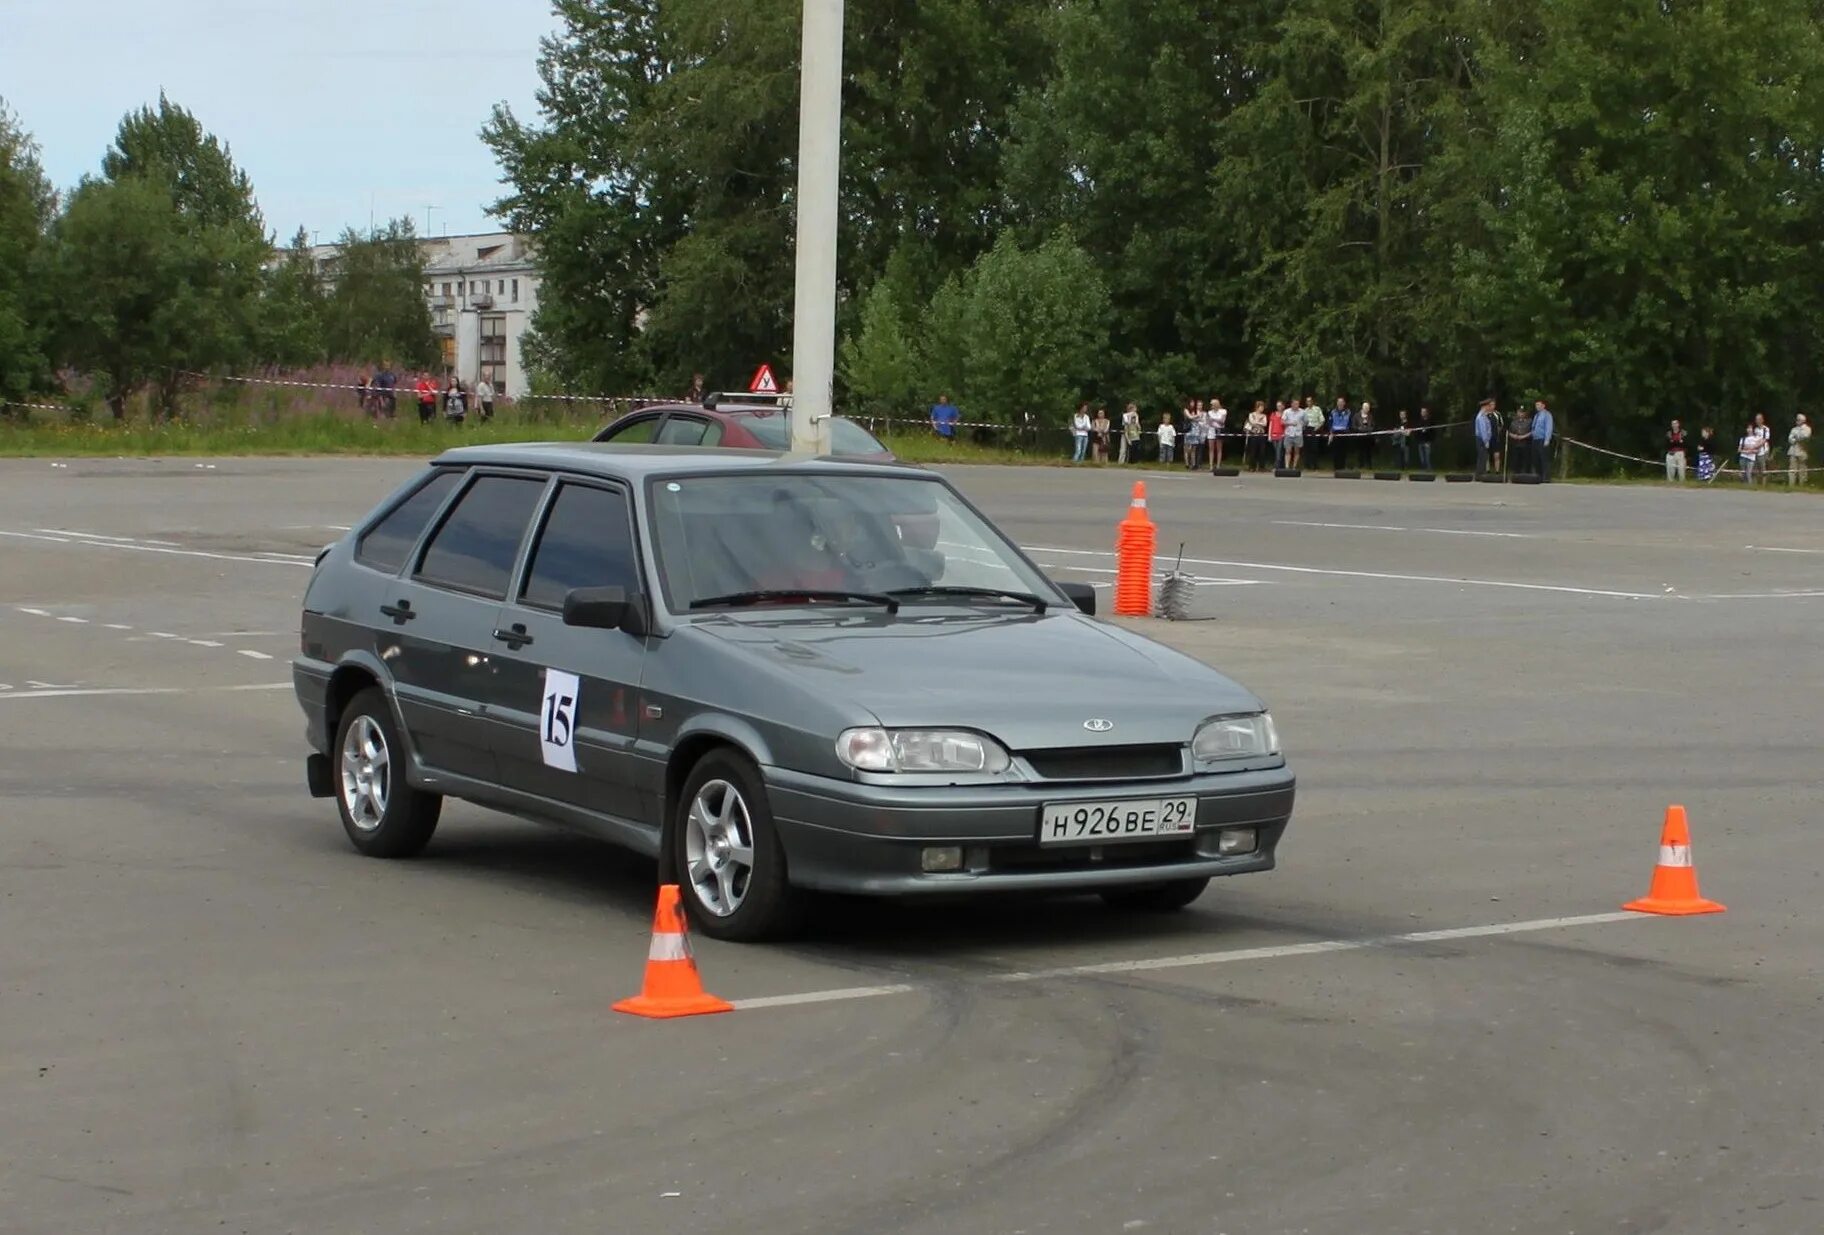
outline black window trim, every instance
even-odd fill
[[[432,464],[414,483],[402,488],[389,503],[369,517],[353,534],[351,557],[356,564],[390,578],[398,578],[415,562],[431,529],[440,526],[455,499],[466,489],[468,481],[463,467]],[[401,565],[389,572],[363,555],[363,547],[368,537],[377,527],[442,474],[455,474],[456,482],[439,506],[433,510],[413,543],[409,545]]]
[[[532,508],[535,516],[549,497],[555,478],[551,472],[542,469],[491,465],[481,465],[470,468],[467,476],[420,539],[408,561],[410,583],[437,591],[502,604],[508,603],[507,597],[514,594],[513,584],[523,570],[534,520],[530,520],[522,535],[509,571],[506,592],[501,596],[424,577],[421,572],[424,558],[431,543],[453,513],[462,496],[471,490],[480,479],[487,477],[501,477],[542,482],[546,489]]]
[[[637,509],[633,501],[632,485],[622,480],[586,473],[561,472],[554,475],[532,522],[532,535],[522,546],[506,604],[514,607],[547,614],[561,613],[561,606],[548,606],[524,599],[536,548],[542,539],[550,515],[563,488],[567,485],[592,488],[618,494],[628,514],[631,551],[637,587],[641,595],[647,595],[645,563]]]

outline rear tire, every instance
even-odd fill
[[[1208,876],[1174,880],[1167,883],[1106,891],[1101,894],[1106,904],[1113,909],[1135,912],[1173,912],[1187,907],[1199,898],[1209,886]]]
[[[345,830],[353,846],[367,857],[400,858],[419,854],[433,836],[440,814],[443,797],[413,788],[406,781],[407,753],[382,690],[372,686],[354,695],[340,717],[332,755],[332,786]]]
[[[785,853],[779,841],[763,782],[751,761],[731,749],[716,749],[703,756],[692,769],[676,804],[672,831],[670,864],[692,925],[710,938],[744,943],[779,937],[791,932],[801,922],[803,897],[788,882]]]

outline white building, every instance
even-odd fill
[[[509,232],[491,233],[421,238],[419,243],[424,272],[423,289],[434,329],[443,346],[443,367],[469,386],[485,376],[503,397],[518,398],[528,394],[530,383],[520,346],[538,304],[539,276],[532,257],[530,238]],[[320,276],[332,282],[339,245],[316,245],[311,253]]]
[[[528,237],[506,232],[426,238],[420,241],[424,262],[425,290],[434,328],[443,344],[445,366],[467,385],[485,376],[503,396],[517,398],[529,393],[529,383],[520,344],[538,304],[539,279]]]

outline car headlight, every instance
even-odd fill
[[[843,731],[835,745],[842,762],[858,770],[876,772],[931,773],[998,773],[1006,770],[1011,762],[1008,752],[992,739],[973,732],[957,730],[890,730],[878,728],[862,728]]]
[[[1280,752],[1277,732],[1270,714],[1264,713],[1223,717],[1210,720],[1199,728],[1192,740],[1193,758],[1199,765],[1270,756]]]

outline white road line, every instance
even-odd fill
[[[1273,520],[1274,525],[1337,529],[1420,533],[1501,538],[1531,539],[1540,538],[1537,534],[1401,526],[1283,520]]]
[[[209,640],[197,639],[189,639],[185,641],[196,646],[210,648],[220,648],[224,646],[221,642]]]
[[[150,637],[160,639],[177,639],[182,637],[174,633],[158,631],[149,632]]]
[[[42,609],[20,606],[17,611],[35,616],[48,617],[52,615],[47,611]]]
[[[75,624],[88,624],[89,619],[73,616],[63,615],[56,618],[61,622]]]
[[[308,568],[313,564],[309,561],[238,554],[230,554],[146,544],[83,539],[69,540],[52,536],[4,530],[0,530],[0,537],[65,544],[74,544],[89,547],[193,557],[214,560],[247,562],[304,568]]]
[[[119,543],[129,545],[145,545],[172,548],[182,547],[176,542],[172,542],[145,538],[127,537],[65,529],[40,528],[35,531],[53,535],[81,538],[109,543]]]
[[[1753,551],[1798,554],[1824,554],[1824,549],[1816,548],[1796,548],[1747,545],[1745,549]]]
[[[1641,593],[1558,585],[1467,578],[1331,569],[1229,560],[1184,558],[1186,564],[1242,569],[1263,570],[1326,576],[1470,586],[1645,600],[1663,600],[1673,597],[1664,593]],[[1032,546],[1024,546],[1028,552],[1105,557],[1115,557],[1113,552]]]
[[[1090,964],[996,974],[979,979],[983,985],[1011,984],[1102,975],[1202,967],[1231,963],[1274,960],[1454,940],[1503,936],[1645,920],[1652,916],[1626,912],[1606,913],[1423,931],[1359,939],[1341,939]],[[737,1009],[746,1010],[856,1000],[915,992],[923,988],[914,983],[831,989],[732,1001]]]
[[[0,703],[26,699],[72,697],[163,695],[224,692],[229,693],[292,689],[292,682],[244,685],[185,687],[105,688],[52,688],[0,693]]]
[[[273,659],[272,655],[252,649],[238,649],[238,654],[252,659],[261,660],[269,660]]]
[[[120,631],[129,631],[133,629],[131,625],[119,623],[109,623],[104,625],[105,629]]]

